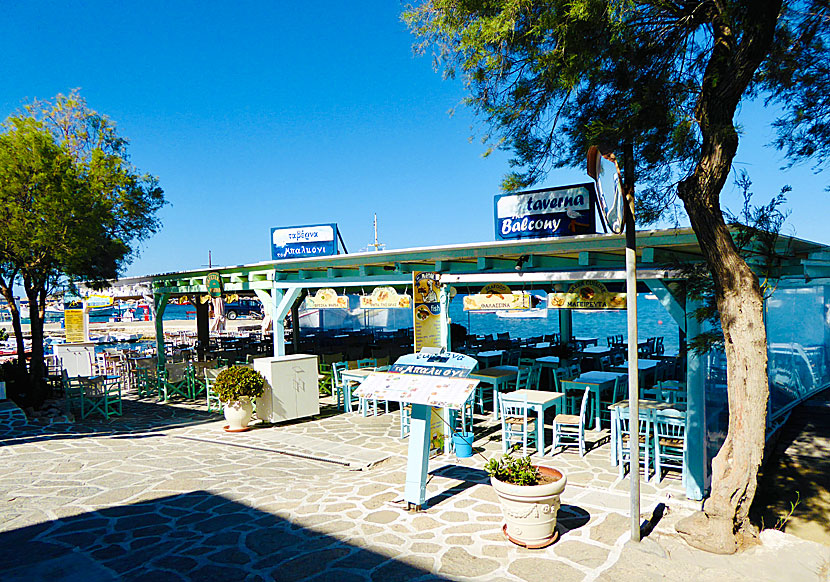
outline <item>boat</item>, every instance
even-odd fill
[[[499,310],[495,311],[497,317],[504,318],[533,319],[538,319],[547,318],[548,312],[547,308],[532,308],[534,309],[518,310]]]

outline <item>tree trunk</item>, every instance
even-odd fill
[[[18,378],[23,378],[27,375],[27,370],[25,362],[25,345],[23,335],[19,309],[16,303],[12,287],[16,274],[10,278],[8,286],[5,281],[0,282],[0,292],[8,303],[17,350],[18,357],[17,362],[19,370],[18,374]],[[20,386],[15,388],[19,390]]]
[[[33,404],[36,408],[42,404],[46,396],[46,389],[43,342],[44,338],[44,312],[45,308],[40,299],[44,293],[43,286],[31,281],[28,277],[24,276],[23,280],[26,293],[29,300],[30,312],[30,327],[32,343],[32,349],[29,368],[29,374],[31,385]]]
[[[712,463],[712,489],[703,511],[678,522],[677,529],[691,545],[718,553],[735,553],[743,533],[749,531],[748,513],[757,487],[757,476],[764,450],[768,392],[766,334],[762,314],[763,299],[757,279],[739,253],[723,218],[719,197],[738,147],[738,135],[733,121],[737,107],[771,45],[782,0],[758,0],[750,9],[742,10],[736,22],[728,10],[712,5],[717,11],[711,20],[713,39],[712,52],[704,74],[695,113],[701,129],[701,153],[694,173],[679,184],[678,190],[712,274],[725,342],[729,409],[729,424],[726,440]]]
[[[763,457],[768,395],[766,336],[762,312],[763,300],[757,278],[739,254],[719,211],[713,213],[709,208],[692,202],[685,204],[715,281],[717,303],[724,335],[727,364],[727,385],[729,420],[727,437],[717,456],[712,461],[712,490],[704,505],[704,511],[678,523],[677,530],[694,546],[718,553],[734,553],[738,548],[743,534],[751,531],[747,515],[757,487],[757,474]]]

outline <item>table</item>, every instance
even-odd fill
[[[549,386],[553,388],[557,388],[556,383],[554,380],[554,371],[560,367],[560,358],[556,356],[543,356],[535,359],[536,364],[541,368],[545,368],[549,369]]]
[[[585,387],[590,388],[593,395],[593,409],[595,420],[594,428],[601,428],[600,411],[600,395],[603,390],[613,389],[618,377],[624,376],[625,374],[614,372],[608,372],[592,371],[581,374],[578,378],[570,380],[564,380],[560,382],[563,393],[569,390],[578,391],[584,391]]]
[[[580,351],[581,353],[595,356],[610,355],[612,351],[612,347],[603,346],[589,346]]]
[[[488,384],[493,387],[493,394],[494,414],[497,419],[499,416],[499,408],[497,404],[497,394],[499,393],[500,387],[516,379],[518,375],[518,368],[515,366],[496,366],[498,367],[485,368],[469,374],[469,378],[480,380],[481,383]],[[482,401],[482,409],[483,407],[483,399]]]
[[[646,384],[646,378],[649,374],[653,380],[657,366],[661,363],[660,360],[642,359],[638,359],[638,375],[640,388],[643,388]],[[612,366],[608,369],[612,371],[627,373],[629,363],[626,361],[617,366]]]
[[[537,421],[536,425],[538,449],[541,457],[545,455],[544,432],[544,414],[547,409],[551,407],[555,407],[555,413],[558,414],[562,411],[561,405],[565,395],[560,392],[555,392],[521,389],[501,395],[501,400],[507,402],[522,403],[526,402],[528,406],[533,408],[537,415]]]
[[[370,367],[344,370],[340,372],[341,381],[344,381],[344,390],[345,396],[344,409],[351,413],[351,397],[352,381],[358,385],[362,383],[372,372],[388,370],[390,366],[383,366],[381,367]],[[375,416],[377,413],[377,408],[375,405]]]
[[[492,350],[488,351],[483,351],[472,355],[479,361],[480,368],[488,368],[493,364],[497,365],[501,363],[505,350]]]
[[[578,337],[573,337],[571,341],[578,345],[576,346],[580,349],[583,349],[589,346],[597,346],[599,342],[598,338],[581,337],[577,338]]]

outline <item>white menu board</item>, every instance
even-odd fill
[[[467,378],[458,378],[394,373],[374,372],[367,377],[354,391],[356,395],[363,398],[385,400],[427,405],[435,407],[460,408],[468,398],[478,384],[478,380]]]

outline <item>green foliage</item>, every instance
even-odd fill
[[[9,335],[5,328],[0,328],[0,341],[6,341],[9,337]]]
[[[160,226],[156,214],[165,201],[156,178],[139,172],[129,162],[126,139],[120,137],[111,121],[88,107],[76,90],[67,96],[59,95],[52,101],[36,101],[7,119],[0,134],[0,291],[11,304],[14,284],[22,284],[30,304],[33,345],[31,375],[35,387],[43,369],[42,350],[43,322],[40,317],[48,294],[69,281],[84,280],[96,287],[104,287],[106,279],[116,278],[121,270],[133,257],[136,243],[156,232]],[[13,313],[13,326],[19,328],[19,316]]]
[[[222,402],[228,402],[235,401],[245,398],[253,398],[261,396],[264,390],[264,385],[265,379],[260,373],[246,366],[233,366],[222,371],[218,374],[212,388],[217,394],[219,398]]]
[[[504,454],[501,458],[491,458],[485,466],[485,469],[490,476],[502,482],[520,485],[534,485],[538,484],[539,476],[539,472],[537,468],[533,466],[529,457],[514,457],[508,454]]]

